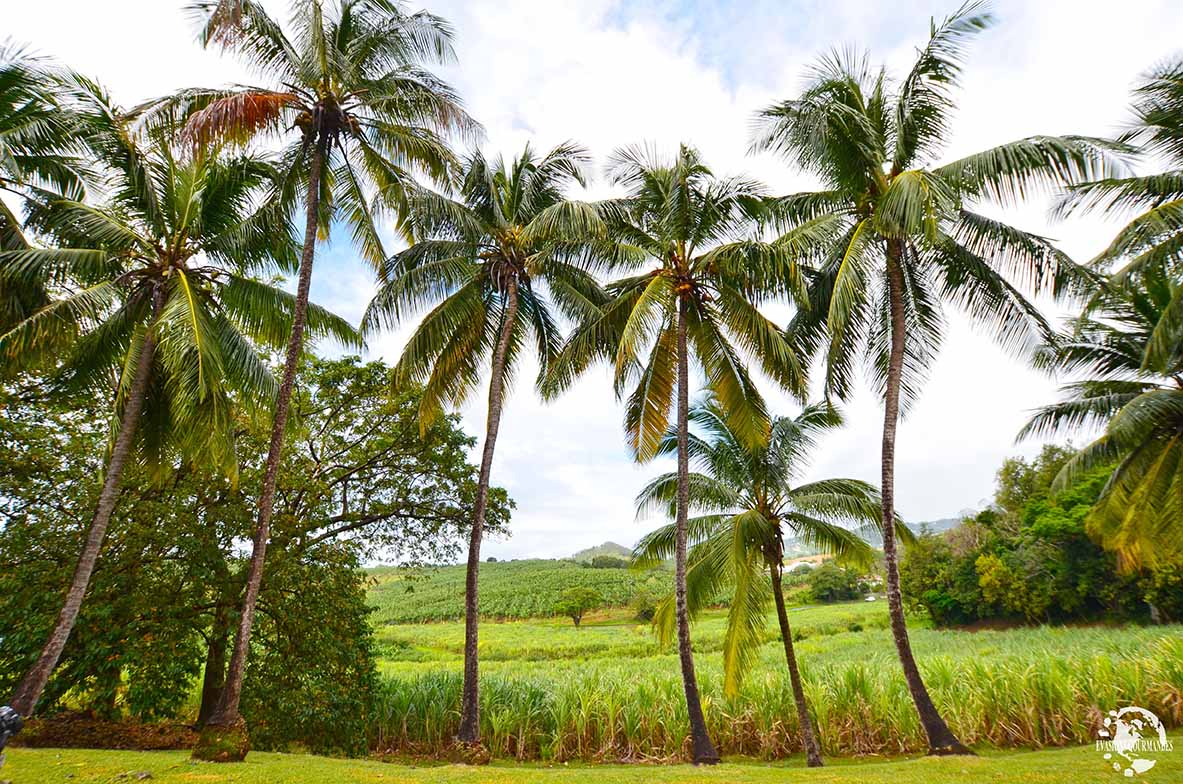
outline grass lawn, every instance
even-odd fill
[[[941,784],[963,782],[1032,782],[1074,784],[1117,782],[1125,778],[1111,769],[1091,746],[1029,752],[988,753],[979,758],[924,758],[884,761],[835,760],[831,766],[820,770],[807,770],[799,758],[785,763],[735,762],[700,770],[690,766],[600,765],[541,766],[497,764],[486,767],[442,766],[416,767],[375,762],[253,752],[245,763],[229,765],[189,762],[187,752],[133,752],[43,749],[12,749],[0,776],[17,784],[45,784],[135,781],[134,772],[150,771],[153,781],[168,784],[373,784],[452,783],[507,784],[521,782],[528,784],[693,784],[697,782],[773,783],[796,782],[879,784]],[[1178,751],[1160,754],[1155,768],[1137,779],[1144,782],[1183,782],[1183,736],[1173,735]]]

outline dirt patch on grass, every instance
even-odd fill
[[[109,721],[97,719],[86,713],[66,712],[46,717],[27,720],[23,731],[14,739],[12,745],[36,748],[82,748],[132,750],[176,750],[191,749],[196,743],[199,734],[189,725],[172,722],[142,723],[131,721]]]

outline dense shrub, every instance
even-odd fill
[[[1058,622],[1104,618],[1148,620],[1153,603],[1156,620],[1183,620],[1183,567],[1166,564],[1149,573],[1121,573],[1114,558],[1090,538],[1084,522],[1113,467],[1101,466],[1064,490],[1052,491],[1056,474],[1073,453],[1063,447],[1047,446],[1035,460],[1010,459],[999,472],[995,504],[941,535],[926,535],[908,549],[901,567],[901,583],[905,598],[912,606],[923,607],[937,625],[967,624],[982,620],[1006,620],[1026,622]]]
[[[806,581],[811,599],[816,602],[835,602],[861,598],[867,593],[867,584],[862,580],[858,571],[828,561],[809,572]]]

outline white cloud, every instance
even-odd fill
[[[540,149],[574,137],[601,159],[618,145],[649,140],[671,150],[680,140],[695,143],[718,173],[755,173],[780,192],[808,186],[806,181],[772,158],[745,156],[748,121],[756,108],[796,93],[805,66],[819,53],[843,44],[871,50],[873,60],[903,70],[928,31],[928,18],[953,12],[958,0],[896,4],[846,0],[758,0],[736,5],[680,0],[633,3],[592,0],[564,4],[546,0],[443,0],[428,5],[457,26],[460,64],[445,71],[488,130],[487,148],[513,155],[528,140]],[[1012,0],[995,4],[1001,22],[976,43],[968,66],[949,158],[1032,133],[1110,133],[1124,120],[1130,83],[1150,65],[1174,53],[1183,32],[1183,19],[1166,0],[1121,3]],[[513,538],[486,546],[491,556],[562,555],[609,538],[629,545],[646,529],[632,521],[631,499],[647,478],[663,468],[631,464],[621,434],[621,413],[604,374],[592,375],[560,402],[544,406],[533,397],[531,369],[526,366],[504,416],[493,477],[518,499]],[[1036,447],[1012,443],[1028,409],[1052,398],[1054,383],[1022,367],[953,315],[948,340],[919,404],[900,430],[896,501],[910,520],[948,516],[991,495],[994,472],[1004,456]],[[103,3],[69,2],[6,4],[6,33],[103,80],[128,104],[182,86],[250,79],[223,58],[198,50],[178,0],[113,0]],[[878,482],[881,411],[870,393],[862,393],[847,410],[848,427],[825,442],[811,476],[850,475]],[[356,319],[373,289],[362,266],[338,248],[321,259],[313,296]],[[1049,226],[1045,199],[1005,213],[1009,219],[1058,239],[1068,252],[1085,259],[1102,248],[1114,225],[1090,218]],[[462,414],[469,432],[484,434],[484,394],[478,394]],[[373,340],[373,352],[393,361],[408,331]]]

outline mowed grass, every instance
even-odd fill
[[[134,773],[145,771],[161,784],[463,784],[809,784],[958,784],[962,782],[1024,782],[1030,784],[1100,784],[1122,780],[1091,746],[1031,752],[990,753],[974,758],[926,758],[852,762],[839,760],[820,770],[807,770],[799,759],[769,764],[730,760],[716,767],[625,765],[562,765],[550,766],[494,764],[486,767],[418,766],[253,752],[243,764],[190,763],[186,752],[137,752],[13,749],[0,775],[20,784],[84,784],[135,780]],[[1159,754],[1156,767],[1138,779],[1147,782],[1183,782],[1183,736],[1172,736],[1177,751]]]

